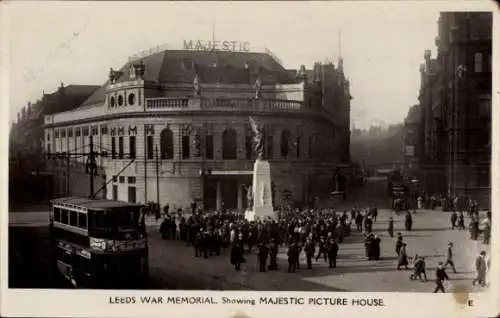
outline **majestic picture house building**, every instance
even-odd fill
[[[349,81],[344,77],[342,59],[336,63],[316,63],[311,71],[302,66],[298,71],[285,69],[272,53],[251,52],[247,43],[230,46],[221,44],[220,50],[204,50],[193,42],[190,47],[180,50],[163,50],[129,61],[119,70],[109,70],[109,79],[86,100],[79,108],[45,117],[45,152],[52,154],[89,152],[91,140],[95,151],[98,170],[96,189],[102,188],[98,196],[118,200],[145,203],[158,201],[162,207],[168,203],[171,209],[189,209],[194,201],[198,208],[223,210],[244,209],[247,205],[255,158],[253,151],[253,135],[249,120],[250,115],[266,130],[266,152],[270,159],[274,207],[309,202],[321,191],[330,190],[335,170],[349,164],[350,122],[350,102]],[[83,166],[89,156],[73,156],[70,167]],[[69,168],[59,164],[60,172]],[[80,179],[77,183],[87,183]]]

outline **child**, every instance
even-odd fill
[[[425,258],[423,257],[419,257],[417,254],[415,257],[414,268],[414,272],[410,277],[411,280],[416,280],[417,278],[421,281],[423,281],[422,276],[422,274],[426,282],[427,280],[425,269]]]

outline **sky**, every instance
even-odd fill
[[[290,69],[298,69],[301,64],[311,67],[315,61],[332,60],[335,64],[340,53],[344,61],[344,70],[351,83],[351,117],[355,128],[367,128],[373,125],[386,125],[401,122],[411,106],[417,103],[420,77],[419,70],[426,49],[431,49],[435,55],[435,41],[439,12],[464,7],[464,3],[447,1],[397,2],[355,1],[343,2],[218,3],[120,2],[47,2],[17,1],[7,2],[2,13],[4,35],[11,41],[2,41],[3,71],[8,70],[9,119],[14,120],[22,107],[41,98],[42,92],[51,93],[60,85],[78,84],[101,85],[106,81],[110,67],[119,68],[126,63],[129,57],[143,50],[165,44],[174,48],[182,46],[183,40],[210,40],[213,32],[217,40],[249,41],[251,49],[267,47]]]

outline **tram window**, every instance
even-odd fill
[[[69,225],[74,226],[76,227],[77,225],[78,220],[77,213],[78,212],[73,211],[69,211]]]
[[[54,208],[54,221],[59,222],[61,222],[61,212],[59,208]]]
[[[78,213],[78,227],[81,228],[86,229],[87,227],[87,215],[83,213]]]
[[[89,228],[90,227],[93,229],[104,229],[105,227],[105,217],[104,213],[100,212],[91,212],[89,216],[89,221],[88,219],[89,224]]]
[[[68,217],[68,210],[62,209],[61,210],[61,223],[66,224],[70,223],[69,222]]]

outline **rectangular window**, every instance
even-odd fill
[[[483,57],[482,53],[479,52],[474,54],[474,72],[477,73],[482,73],[483,71]]]
[[[115,175],[116,176],[112,176],[112,180],[113,182],[117,182],[117,176]]]
[[[313,137],[309,137],[308,152],[308,157],[311,158],[313,157]]]
[[[118,155],[119,159],[123,159],[124,155],[124,141],[122,136],[118,137]]]
[[[115,137],[112,137],[111,140],[111,155],[112,159],[115,159],[116,157],[116,142]]]
[[[75,131],[75,135],[76,137],[80,137],[81,135],[81,129],[80,128],[76,128]]]
[[[213,159],[214,153],[214,140],[212,135],[207,135],[205,139],[205,145],[206,155],[206,159]]]
[[[60,134],[61,138],[65,138],[66,136],[66,129],[62,128],[64,129],[61,129]]]
[[[127,178],[127,182],[130,184],[135,184],[136,182],[136,177],[131,176]]]
[[[78,219],[77,212],[73,211],[69,211],[69,225],[74,226],[76,227],[78,223]]]
[[[55,131],[55,138],[59,138],[59,131],[57,128]]]
[[[50,141],[51,139],[51,135],[49,131],[47,134],[47,141]]]
[[[118,199],[118,189],[117,185],[113,185],[112,192],[112,199],[115,201],[119,200]]]
[[[97,135],[98,135],[98,127],[99,126],[95,125],[91,127],[91,134],[92,136]]]
[[[61,222],[61,210],[58,208],[54,208],[54,221],[59,222]]]
[[[189,136],[182,136],[182,159],[189,159],[190,155],[190,149]]]
[[[88,136],[89,134],[89,127],[87,126],[85,127],[83,127],[83,136]]]
[[[147,136],[147,158],[149,159],[153,159],[154,155],[154,149],[153,140],[153,136]]]
[[[87,229],[87,214],[83,213],[78,213],[78,227],[83,229]]]
[[[119,176],[119,183],[124,183],[125,181],[125,177],[123,176]]]
[[[65,224],[69,224],[69,220],[68,211],[69,210],[61,209],[61,223]]]
[[[273,144],[274,140],[273,136],[267,136],[267,152],[267,156],[268,158],[272,158],[273,156]]]
[[[253,150],[253,137],[251,136],[246,136],[245,139],[245,149],[246,159],[250,160],[251,158],[252,160]]]
[[[73,128],[68,128],[67,132],[67,136],[71,138],[72,136],[73,138]]]
[[[107,135],[108,133],[108,129],[107,125],[101,125],[101,135]]]
[[[51,152],[51,144],[47,144],[47,153],[50,154]]]
[[[297,137],[296,140],[296,158],[299,159],[301,155],[301,137]]]
[[[129,187],[128,188],[128,202],[131,203],[136,203],[136,188],[135,186],[131,186]]]
[[[129,136],[129,158],[131,159],[135,159],[136,157],[136,137],[134,136]]]

